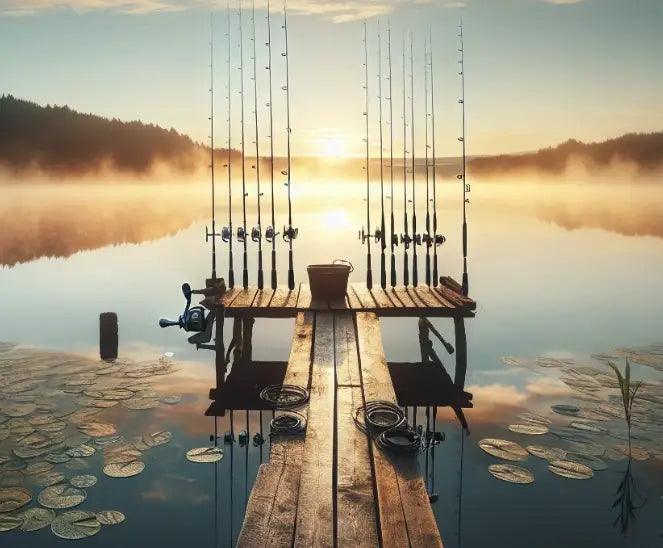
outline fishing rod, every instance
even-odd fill
[[[233,245],[232,244],[233,237],[232,214],[232,120],[232,102],[231,98],[232,94],[232,78],[231,55],[231,12],[229,0],[227,1],[227,41],[228,45],[227,62],[227,106],[228,114],[227,123],[228,127],[227,150],[227,163],[226,167],[228,171],[228,226],[222,228],[222,241],[229,243],[229,259],[228,288],[234,287]]]
[[[378,90],[379,112],[379,135],[380,157],[380,179],[381,201],[381,223],[379,231],[379,239],[381,250],[381,286],[384,290],[387,284],[386,275],[386,261],[385,257],[386,241],[385,216],[384,207],[384,178],[383,137],[383,120],[382,97],[382,39],[380,23],[378,20]],[[378,239],[378,231],[376,231],[376,242]]]
[[[364,83],[365,97],[365,108],[363,113],[365,118],[365,149],[366,153],[365,160],[366,184],[366,197],[367,205],[366,209],[367,221],[367,227],[365,232],[363,227],[359,235],[361,242],[367,244],[367,273],[366,284],[368,289],[372,288],[371,242],[370,215],[370,175],[369,162],[370,158],[369,153],[369,97],[368,74],[368,56],[367,33],[367,23],[364,19],[364,34],[363,38],[364,50],[364,64],[365,79]]]
[[[421,237],[417,234],[416,217],[416,168],[415,163],[416,159],[415,142],[414,91],[414,63],[413,34],[411,31],[410,36],[410,58],[411,110],[411,122],[410,126],[411,132],[411,140],[412,150],[411,154],[412,188],[412,235],[413,257],[412,286],[418,286],[417,245],[421,245]]]
[[[288,286],[291,291],[295,288],[294,276],[293,255],[293,242],[298,235],[298,229],[292,226],[291,176],[291,137],[290,114],[290,97],[289,74],[289,58],[288,39],[287,16],[287,5],[284,4],[283,12],[284,14],[284,22],[283,26],[285,41],[285,51],[281,54],[285,58],[286,80],[286,84],[282,88],[286,95],[286,112],[287,126],[286,130],[287,136],[287,172],[282,174],[287,175],[288,219],[288,225],[287,230],[284,226],[283,239],[289,244],[289,253],[288,260],[289,264],[288,275]]]
[[[428,80],[429,76],[428,71],[428,46],[427,39],[424,39],[424,87],[425,119],[425,171],[426,193],[426,208],[425,227],[426,231],[422,238],[426,246],[425,277],[426,285],[431,286],[431,257],[430,250],[432,243],[431,228],[430,205],[430,188],[429,173],[429,120],[429,97]]]
[[[242,197],[243,225],[237,229],[237,238],[243,245],[243,285],[244,289],[248,289],[248,271],[247,234],[246,199],[248,195],[246,191],[245,146],[245,134],[244,95],[244,67],[243,44],[243,31],[242,4],[240,0],[239,5],[239,25],[240,41],[239,45],[240,51],[240,65],[239,69],[240,73],[241,127],[242,186]]]
[[[403,282],[405,286],[409,286],[409,273],[408,250],[413,240],[409,234],[407,206],[408,205],[407,190],[407,115],[406,101],[407,99],[406,78],[406,64],[405,41],[405,35],[403,32],[402,39],[402,70],[403,110],[403,190],[404,232],[401,236],[401,242],[404,248],[404,277]]]
[[[212,228],[211,233],[206,225],[205,229],[206,235],[206,242],[212,239],[212,279],[216,281],[216,237],[223,235],[216,232],[215,211],[215,169],[214,146],[214,54],[213,39],[214,35],[213,14],[210,13],[210,86],[209,90],[210,94],[210,114],[209,118],[210,124],[210,164],[211,190],[211,220]]]
[[[395,287],[397,282],[396,269],[395,246],[398,246],[398,237],[395,232],[394,203],[394,178],[393,155],[393,97],[392,74],[391,37],[391,26],[389,23],[388,32],[388,55],[389,109],[390,147],[390,223],[391,235],[390,239],[391,265],[391,286]]]
[[[438,263],[437,248],[445,242],[446,238],[442,235],[437,233],[438,227],[436,193],[436,161],[435,128],[435,109],[434,78],[433,51],[432,42],[432,29],[429,28],[429,52],[430,74],[431,96],[431,114],[432,136],[432,178],[433,200],[433,270],[433,285],[437,286],[439,282],[438,277]]]
[[[463,200],[462,246],[463,248],[463,266],[462,287],[463,295],[468,296],[469,286],[467,266],[467,249],[468,245],[467,234],[467,221],[466,206],[469,202],[467,195],[470,191],[470,186],[467,182],[466,175],[466,141],[465,136],[466,120],[465,97],[464,50],[463,28],[462,19],[459,26],[460,49],[459,47],[460,56],[459,65],[460,63],[461,91],[461,97],[458,102],[461,104],[462,118],[462,133],[458,140],[462,143],[462,173],[456,176],[462,182],[463,190],[462,196]]]
[[[256,163],[253,167],[256,171],[257,199],[257,226],[252,229],[251,239],[258,244],[258,270],[257,279],[258,289],[262,290],[264,286],[262,240],[261,209],[261,200],[262,194],[260,188],[260,165],[259,142],[258,111],[258,95],[257,72],[256,37],[255,12],[255,0],[252,1],[252,26],[253,32],[252,36],[253,48],[253,71],[254,93],[254,109],[255,131],[255,143]]]
[[[272,69],[272,52],[270,2],[269,0],[267,2],[267,32],[268,64],[267,68],[269,76],[269,100],[268,104],[269,112],[269,129],[270,151],[271,214],[271,225],[267,227],[265,234],[265,238],[271,245],[271,286],[274,291],[277,287],[276,254],[276,237],[278,234],[276,231],[274,189],[274,153],[273,130],[273,108],[272,104],[273,100]]]

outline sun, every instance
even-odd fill
[[[339,157],[344,156],[346,152],[346,148],[343,139],[336,137],[331,137],[323,140],[321,144],[322,146],[322,155],[329,157]]]

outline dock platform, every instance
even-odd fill
[[[237,546],[254,548],[260,546],[441,547],[442,543],[416,457],[391,454],[383,451],[353,423],[356,409],[369,401],[382,400],[398,403],[383,349],[378,316],[374,312],[330,311],[299,311],[296,317],[294,338],[283,383],[307,387],[311,396],[308,405],[297,410],[306,416],[308,425],[303,435],[272,435],[270,461],[261,465],[249,501]]]
[[[224,307],[226,317],[248,316],[274,318],[293,317],[302,312],[340,311],[345,310],[356,312],[371,312],[379,316],[417,317],[421,316],[438,317],[473,317],[476,304],[473,300],[463,295],[457,282],[452,279],[442,277],[438,286],[429,286],[425,285],[388,287],[384,289],[375,286],[369,290],[365,284],[351,283],[344,298],[330,301],[312,298],[308,284],[301,283],[292,290],[285,287],[279,287],[275,290],[269,289],[260,290],[256,287],[243,288],[239,287],[230,288],[220,297],[208,297],[202,302],[209,309]]]

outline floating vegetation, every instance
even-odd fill
[[[12,512],[28,504],[32,499],[31,493],[25,489],[18,487],[9,487],[5,488],[0,488],[0,513],[5,513]]]
[[[21,526],[23,522],[19,517],[8,515],[0,515],[0,532],[6,532],[17,528]]]
[[[74,476],[70,478],[69,483],[74,487],[83,489],[91,487],[95,485],[98,481],[96,476],[87,474],[85,475],[80,475]]]
[[[487,438],[479,441],[478,446],[487,453],[491,455],[505,460],[516,461],[522,461],[527,459],[528,453],[525,449],[516,443],[507,440],[491,438]]]
[[[505,365],[511,367],[527,367],[528,363],[526,359],[513,356],[504,356],[499,359]]]
[[[125,516],[122,512],[113,510],[107,510],[107,511],[96,512],[96,519],[103,525],[109,526],[119,524],[126,520]]]
[[[51,522],[51,530],[58,537],[70,540],[76,540],[86,538],[97,534],[101,528],[101,524],[97,519],[95,513],[87,511],[71,511],[59,515]]]
[[[223,450],[218,447],[200,447],[189,450],[186,454],[187,461],[188,460],[195,463],[213,463],[223,459]]]
[[[88,435],[92,437],[102,437],[112,435],[117,433],[116,428],[113,424],[97,422],[92,422],[92,423],[81,425],[79,426],[79,430],[83,433]]]
[[[569,425],[569,427],[582,431],[596,433],[607,433],[607,429],[599,426],[589,421],[585,420],[573,420]]]
[[[614,450],[619,453],[620,453],[626,457],[630,457],[629,456],[635,460],[640,461],[648,460],[650,456],[648,451],[644,448],[640,446],[631,444],[618,444],[614,446]]]
[[[178,395],[168,395],[170,396],[166,396],[161,399],[162,403],[169,405],[175,405],[180,403],[182,399],[182,397]]]
[[[35,476],[34,479],[35,483],[42,487],[46,487],[54,485],[60,483],[64,480],[64,476],[60,471],[52,470]]]
[[[92,456],[96,451],[94,447],[85,444],[81,444],[81,445],[71,448],[66,451],[67,455],[72,458],[84,458]]]
[[[107,476],[115,478],[125,478],[137,475],[144,470],[145,466],[144,462],[136,460],[125,463],[119,463],[115,462],[107,464],[103,467],[103,471]]]
[[[46,488],[39,493],[38,500],[41,505],[47,508],[56,509],[64,509],[71,508],[80,504],[87,498],[87,494],[84,490],[64,484],[58,484]]]
[[[557,475],[571,479],[588,479],[594,476],[592,469],[585,465],[580,463],[566,460],[557,460],[549,463],[548,467],[550,471]]]
[[[540,425],[548,427],[552,425],[552,421],[548,418],[543,416],[532,413],[523,413],[518,416],[520,421],[525,423],[532,424]]]
[[[549,430],[547,426],[543,425],[535,424],[512,424],[507,427],[511,431],[517,433],[529,435],[542,435],[548,433]]]
[[[526,447],[527,451],[532,455],[539,458],[544,459],[548,461],[560,460],[564,460],[566,456],[567,452],[561,448],[551,447],[539,445],[531,445]]]
[[[159,431],[149,434],[143,436],[143,442],[149,447],[154,447],[166,444],[172,439],[172,433],[168,431]]]
[[[534,477],[532,473],[525,468],[519,466],[504,464],[493,464],[488,467],[489,472],[495,477],[503,481],[520,484],[529,484],[534,482]]]
[[[28,509],[16,515],[22,522],[20,527],[22,531],[36,531],[49,526],[56,516],[55,512],[50,509],[36,507]]]
[[[568,404],[557,404],[550,407],[555,413],[566,416],[576,416],[580,412],[580,408],[576,406]]]
[[[121,404],[125,407],[132,410],[142,410],[154,408],[158,407],[160,404],[159,398],[131,398],[122,401]]]
[[[573,364],[575,363],[575,360],[569,358],[565,359],[549,357],[537,357],[535,361],[536,365],[540,367],[547,368],[558,368]]]

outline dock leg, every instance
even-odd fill
[[[454,383],[457,389],[461,391],[464,390],[465,381],[467,366],[467,343],[464,319],[462,316],[454,316],[455,341],[456,359],[456,366],[455,370]]]
[[[225,307],[220,307],[217,311],[215,320],[216,324],[215,329],[215,359],[216,381],[216,387],[217,391],[223,386],[224,382],[226,369],[225,358],[225,349],[223,335],[225,312]]]
[[[255,318],[251,317],[244,317],[242,324],[242,358],[246,364],[250,364],[252,360],[252,343],[253,327],[255,322]]]
[[[241,317],[238,316],[233,318],[233,334],[232,339],[234,343],[233,360],[233,364],[238,363],[242,359],[243,343],[242,339],[243,331],[242,326],[243,322]]]

